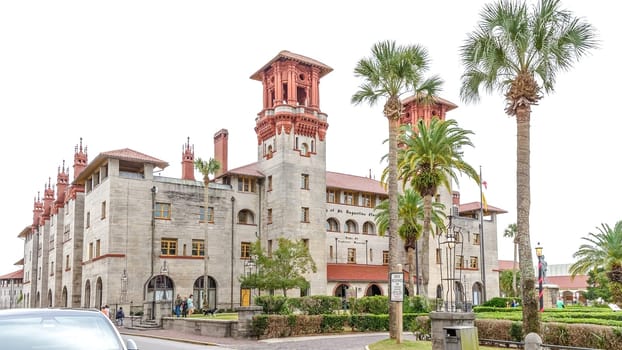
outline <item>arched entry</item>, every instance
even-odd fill
[[[205,292],[204,276],[201,276],[195,280],[193,287],[193,298],[196,308],[200,310],[204,308]],[[210,276],[208,276],[207,301],[208,306],[207,309],[215,309],[217,304],[216,295],[217,288],[215,280]]]
[[[53,297],[52,290],[50,289],[47,294],[47,307],[52,307]]]
[[[475,282],[472,287],[473,306],[482,304],[482,284],[478,282]]]
[[[101,277],[98,277],[97,282],[96,280],[95,300],[96,305],[94,305],[98,308],[102,308],[100,307],[104,306],[103,299],[103,283]]]
[[[165,275],[156,275],[150,279],[147,285],[146,296],[146,300],[151,301],[171,301],[173,298],[173,282],[169,276]]]
[[[371,284],[371,285],[367,287],[365,294],[367,296],[371,296],[382,295],[382,291],[380,287],[379,286],[375,284]]]
[[[334,291],[334,295],[341,298],[342,302],[342,308],[344,309],[348,309],[348,300],[349,294],[348,296],[349,286],[346,284],[340,284],[335,287]]]
[[[85,284],[84,301],[84,307],[86,308],[90,308],[91,306],[91,291],[90,280],[87,280]]]
[[[61,296],[62,298],[61,303],[63,307],[68,307],[68,294],[66,286],[64,286],[62,292]]]

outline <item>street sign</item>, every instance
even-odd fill
[[[390,302],[403,302],[404,294],[404,276],[403,272],[390,272]]]

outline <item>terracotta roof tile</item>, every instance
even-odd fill
[[[326,184],[327,188],[335,188],[346,189],[356,191],[388,195],[387,191],[379,181],[365,177],[363,177],[327,171],[326,174]]]
[[[285,59],[292,60],[300,62],[320,68],[320,78],[331,72],[334,69],[316,60],[302,55],[296,54],[286,50],[280,52],[272,59],[250,77],[251,79],[261,81],[262,79],[262,73],[272,65],[276,61],[280,59]]]
[[[459,209],[460,214],[466,213],[479,212],[480,208],[480,202],[478,201],[476,202],[472,202],[468,203],[460,204]],[[492,213],[496,213],[500,214],[507,213],[507,211],[491,205],[487,205],[488,210],[485,212]]]
[[[457,105],[447,100],[437,96],[432,97],[436,103],[441,104],[447,106],[446,112],[454,109],[458,107]],[[406,105],[407,104],[413,101],[415,101],[416,97],[415,95],[409,97],[402,100],[402,104]]]
[[[587,286],[588,286],[587,282],[588,276],[584,275],[578,275],[574,277],[574,279],[570,276],[547,276],[545,279],[545,283],[558,285],[560,290],[560,291],[567,290],[587,290]]]
[[[21,269],[16,271],[0,276],[0,280],[11,279],[23,279],[23,270]]]
[[[387,283],[389,271],[388,265],[372,265],[350,264],[329,264],[327,266],[327,280],[332,282],[347,281],[372,282],[378,282]],[[408,281],[408,272],[404,270],[404,279]]]
[[[166,168],[169,164],[166,162],[156,158],[134,150],[127,148],[105,152],[100,153],[96,158],[103,156],[109,158],[130,161],[134,161],[154,164],[156,166],[161,169]]]
[[[227,174],[243,175],[263,178],[265,175],[259,170],[259,166],[258,162],[257,162],[229,170],[218,177],[221,177]]]

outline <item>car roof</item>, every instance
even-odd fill
[[[25,316],[48,315],[64,315],[68,316],[71,315],[75,316],[84,315],[92,315],[96,313],[103,315],[99,310],[95,309],[86,309],[64,308],[16,308],[14,309],[8,309],[0,310],[0,317],[7,316]]]

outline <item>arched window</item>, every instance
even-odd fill
[[[368,221],[363,224],[363,234],[375,235],[375,227],[373,223]]]
[[[205,292],[204,275],[195,280],[193,287],[193,294],[194,300],[196,304],[199,309],[203,308],[203,303],[206,298],[204,298]],[[208,292],[207,302],[208,306],[207,309],[215,309],[217,304],[217,299],[216,301],[217,293],[217,287],[215,279],[208,275],[208,283],[207,294]]]
[[[309,148],[307,144],[306,143],[302,143],[301,148],[301,155],[306,156],[308,156],[309,152]]]
[[[254,217],[253,213],[249,210],[245,209],[239,211],[238,216],[238,223],[241,224],[254,224]]]
[[[327,221],[326,226],[326,230],[332,232],[339,232],[339,225],[338,221],[334,218],[329,218]]]
[[[352,220],[347,220],[346,223],[346,233],[358,233],[358,231],[356,223]]]

